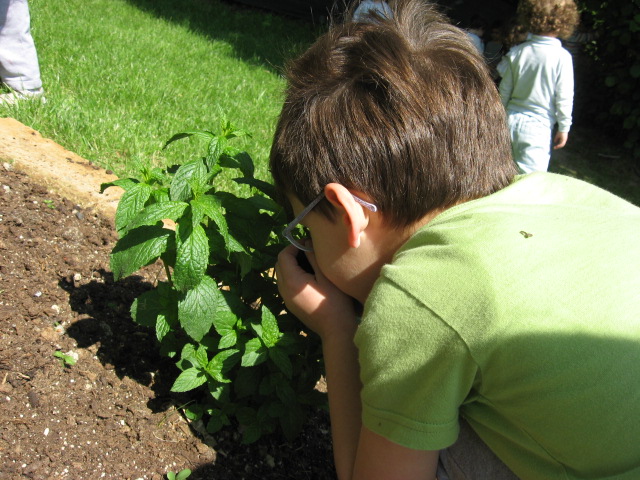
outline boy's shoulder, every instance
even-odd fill
[[[489,208],[494,208],[498,211],[510,211],[515,208],[524,210],[546,208],[552,208],[558,211],[566,211],[568,215],[572,215],[571,210],[578,209],[584,213],[589,211],[593,212],[608,211],[612,215],[625,215],[640,216],[640,208],[610,192],[588,182],[568,176],[547,172],[537,172],[530,174],[516,176],[509,185],[491,195],[465,203],[446,211],[435,219],[433,224],[443,220],[450,215],[466,212],[466,215],[476,212],[485,211]]]
[[[589,231],[605,224],[622,236],[634,236],[640,226],[640,207],[592,184],[567,176],[545,172],[517,176],[510,185],[490,195],[463,203],[444,211],[415,234],[398,253],[411,249],[447,244],[461,252],[467,251],[476,256],[478,245],[492,246],[497,249],[507,249],[523,238],[528,241],[533,228],[546,233],[533,239],[540,247],[548,241],[555,247],[554,239],[570,234],[570,229],[578,228],[582,231]]]

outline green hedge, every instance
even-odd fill
[[[582,71],[587,76],[582,80],[587,82],[589,87],[585,92],[586,98],[577,98],[576,103],[584,107],[583,114],[593,123],[620,139],[640,166],[640,0],[581,0],[580,5],[583,12],[583,20],[596,36],[587,46],[586,50],[592,61],[588,62],[588,71]]]

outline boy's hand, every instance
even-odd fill
[[[298,249],[290,245],[279,254],[277,263],[275,267],[279,292],[283,298],[289,311],[301,320],[304,324],[323,338],[348,331],[352,333],[356,324],[355,320],[356,316],[352,298],[341,291],[322,274],[318,267],[313,253],[306,254],[315,273],[309,273],[303,269],[297,261]]]
[[[555,135],[554,140],[554,144],[553,149],[555,150],[563,148],[566,144],[568,139],[568,132],[557,132]]]

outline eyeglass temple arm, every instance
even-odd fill
[[[362,199],[352,194],[352,196],[356,202],[360,204],[365,207],[371,211],[375,213],[378,209],[377,206]]]

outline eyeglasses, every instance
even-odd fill
[[[282,233],[285,238],[293,245],[300,250],[309,252],[314,251],[312,247],[306,245],[305,242],[308,237],[302,237],[298,238],[294,237],[294,230],[302,220],[325,196],[324,192],[322,192],[310,203],[286,226]],[[356,202],[373,212],[377,212],[377,206],[362,199],[352,194],[352,196]]]

